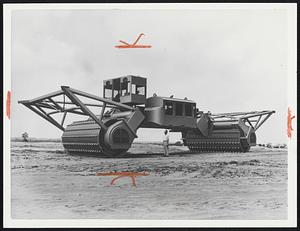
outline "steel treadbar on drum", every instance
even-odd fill
[[[65,86],[61,86],[61,90],[50,93],[31,100],[24,100],[19,102],[58,128],[63,131],[62,142],[66,151],[72,153],[96,153],[100,155],[111,157],[122,157],[132,145],[133,140],[137,137],[136,133],[138,128],[153,128],[168,129],[172,132],[181,132],[183,143],[192,151],[199,152],[248,152],[251,146],[256,145],[256,132],[275,111],[268,110],[260,111],[243,112],[212,114],[199,111],[194,101],[187,99],[179,99],[172,97],[162,97],[155,94],[151,97],[146,98],[147,86],[147,79],[139,76],[128,75],[103,81],[103,98]],[[84,120],[74,122],[66,126],[64,124],[68,113],[89,117]],[[96,115],[93,110],[101,108],[100,114]],[[60,121],[54,117],[58,114],[62,114]]]

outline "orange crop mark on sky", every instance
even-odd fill
[[[288,108],[287,124],[287,134],[290,139],[292,136],[292,130],[293,132],[292,123],[292,119],[296,118],[295,117],[295,116],[296,115],[292,116],[291,110],[292,109]]]
[[[126,45],[118,45],[114,47],[118,48],[150,48],[153,46],[149,45],[136,45],[139,40],[141,37],[142,36],[146,34],[141,33],[134,43],[132,44],[130,44],[124,41],[120,40],[118,41],[124,44]]]
[[[147,173],[144,172],[142,173],[137,172],[114,172],[110,173],[96,173],[96,176],[116,176],[116,177],[112,179],[111,184],[112,185],[114,184],[116,180],[121,178],[124,177],[131,177],[132,182],[133,186],[136,186],[136,182],[135,177],[140,176],[147,176],[151,174]]]
[[[6,114],[9,119],[10,119],[11,107],[11,92],[9,91],[7,92],[6,107]]]

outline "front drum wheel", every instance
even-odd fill
[[[112,149],[109,147],[105,145],[104,138],[105,132],[104,134],[103,130],[100,130],[99,139],[100,139],[99,142],[101,146],[102,151],[104,155],[105,156],[111,158],[118,158],[122,157],[126,155],[129,148],[125,149]],[[104,124],[108,127],[112,125],[118,121],[114,120],[110,120],[112,121],[108,121]]]

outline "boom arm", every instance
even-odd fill
[[[130,106],[100,97],[90,94],[71,88],[67,86],[61,86],[61,90],[53,92],[31,100],[17,101],[33,111],[46,120],[61,130],[65,131],[64,123],[67,113],[77,114],[91,117],[102,129],[107,130],[107,127],[103,124],[102,119],[105,109],[106,108],[120,108],[128,110],[134,110],[134,108]],[[88,107],[102,107],[100,117],[97,117]],[[77,97],[80,96],[86,99],[96,100],[97,104],[85,103]],[[63,113],[63,117],[60,123],[51,116],[58,113]],[[58,97],[62,97],[62,100],[55,99]]]
[[[267,111],[262,111],[242,112],[229,113],[215,114],[211,114],[210,116],[212,120],[214,123],[223,122],[232,122],[240,120],[242,120],[250,126],[256,131],[263,123],[276,111],[265,110]]]

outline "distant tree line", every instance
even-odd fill
[[[270,148],[287,148],[287,144],[276,144],[268,143],[266,144],[258,144],[258,146]]]

